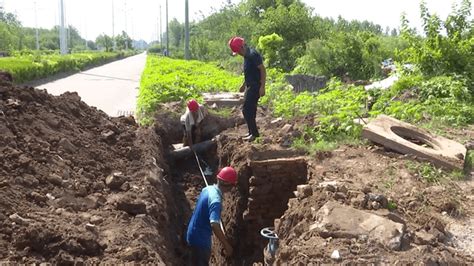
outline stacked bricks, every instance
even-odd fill
[[[265,227],[271,227],[274,223],[274,219],[280,218],[287,209],[288,200],[295,196],[293,192],[299,184],[305,184],[307,181],[307,164],[304,157],[297,157],[293,158],[275,159],[270,160],[252,161],[249,164],[252,174],[249,180],[249,185],[247,209],[244,212],[242,217],[247,230],[247,243],[252,243],[256,245],[256,248],[262,250],[267,243],[260,234],[260,230]]]

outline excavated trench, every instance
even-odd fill
[[[248,265],[264,261],[264,249],[269,241],[260,235],[260,230],[267,227],[274,227],[274,221],[283,215],[287,208],[289,199],[295,197],[294,192],[298,184],[303,184],[307,182],[308,169],[306,160],[298,152],[287,150],[258,150],[235,137],[230,137],[235,134],[233,129],[220,133],[227,128],[233,128],[237,123],[233,121],[221,122],[219,126],[215,129],[205,134],[204,140],[208,140],[217,136],[217,145],[213,145],[211,149],[198,153],[202,167],[206,168],[206,163],[212,170],[212,175],[206,176],[208,184],[214,184],[216,174],[220,168],[230,165],[238,171],[238,185],[229,192],[224,195],[222,219],[226,234],[234,248],[234,255],[230,258],[224,256],[223,247],[214,236],[211,260],[212,264]],[[182,137],[182,133],[167,125],[167,130],[160,133],[168,150],[168,163],[170,170],[169,174],[173,187],[174,202],[176,206],[177,235],[180,244],[176,249],[176,253],[184,264],[188,262],[190,254],[185,242],[185,236],[188,223],[198,197],[205,184],[194,155],[190,152],[186,157],[172,158],[173,144],[179,143]]]
[[[274,227],[275,220],[281,217],[288,207],[288,199],[295,197],[294,192],[297,186],[307,182],[307,165],[306,160],[302,157],[279,157],[278,152],[274,152],[270,157],[267,150],[266,151],[252,154],[244,167],[240,169],[238,190],[233,193],[226,202],[226,204],[223,215],[232,229],[228,230],[227,235],[232,239],[234,246],[235,254],[231,261],[232,264],[245,265],[250,265],[254,263],[264,261],[264,248],[268,245],[268,240],[261,236],[260,232],[262,228],[270,227]],[[230,262],[219,254],[215,254],[214,259],[217,264],[229,263]]]

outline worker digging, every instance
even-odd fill
[[[192,265],[208,265],[211,254],[211,237],[213,232],[223,245],[225,249],[227,256],[232,256],[233,249],[223,231],[221,224],[221,215],[223,195],[236,185],[237,181],[237,172],[231,167],[224,167],[217,175],[217,184],[210,186],[206,186],[202,191],[197,201],[196,206],[189,223],[187,231],[186,240],[191,248],[191,261]]]

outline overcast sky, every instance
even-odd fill
[[[66,12],[66,23],[75,26],[84,38],[95,40],[96,36],[102,33],[112,35],[112,2],[114,2],[115,18],[115,34],[125,29],[135,39],[143,39],[147,41],[156,40],[158,31],[159,8],[161,4],[164,24],[165,8],[165,0],[64,0]],[[336,17],[340,15],[346,19],[369,20],[385,27],[398,28],[400,23],[400,16],[402,12],[406,12],[408,18],[413,26],[420,27],[419,12],[419,0],[302,0],[308,5],[312,7],[315,13],[325,17]],[[59,0],[0,0],[0,5],[4,7],[6,11],[16,14],[24,26],[35,27],[35,1],[37,8],[37,26],[44,28],[51,28],[59,23]],[[189,0],[190,20],[198,20],[223,6],[228,0]],[[453,3],[458,3],[462,0],[426,0],[429,10],[440,15],[443,20],[450,13]],[[169,0],[169,19],[176,18],[180,21],[184,21],[184,0]],[[233,4],[241,0],[231,0]]]

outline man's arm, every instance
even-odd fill
[[[264,65],[262,64],[258,65],[258,67],[260,73],[261,79],[260,81],[261,85],[259,91],[260,97],[263,97],[265,94],[266,76],[266,69]]]
[[[223,245],[226,251],[227,256],[231,256],[233,252],[233,248],[232,247],[225,236],[221,228],[219,223],[212,222],[211,225],[213,231],[216,236]]]

